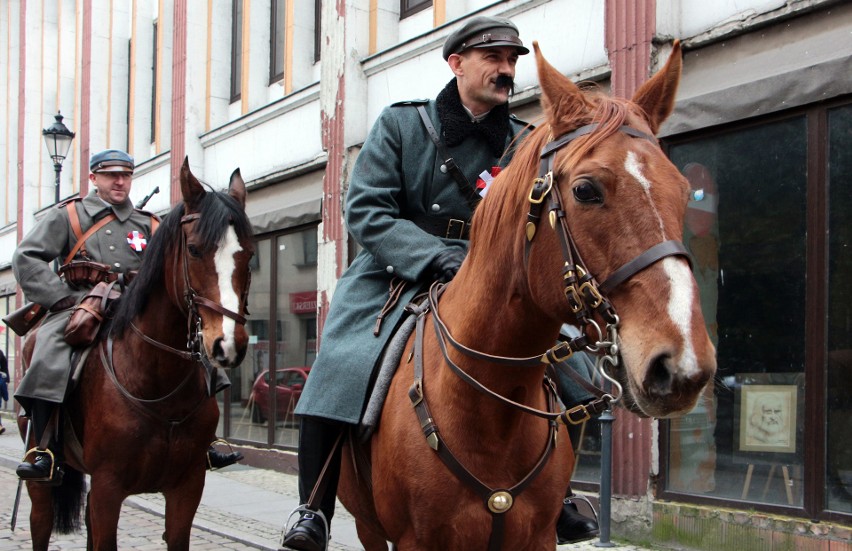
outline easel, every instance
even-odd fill
[[[787,465],[781,465],[781,469],[783,476],[783,480],[788,504],[793,506],[793,496],[792,492],[793,484],[789,474],[789,469]],[[748,467],[741,497],[742,501],[747,499],[755,465],[750,463]],[[770,483],[779,465],[778,463],[772,463],[769,471],[761,499],[765,500],[769,489]]]

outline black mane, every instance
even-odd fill
[[[152,293],[166,293],[164,278],[166,259],[178,253],[182,233],[180,221],[184,214],[184,205],[182,201],[164,217],[159,227],[148,243],[139,272],[127,290],[115,304],[111,323],[104,325],[103,330],[110,331],[116,336],[122,335],[128,328],[133,319],[145,312],[148,298]],[[196,230],[205,254],[220,241],[229,225],[233,225],[238,238],[241,242],[250,241],[252,236],[251,225],[244,211],[235,199],[225,192],[208,191],[199,202],[197,210],[200,216]]]

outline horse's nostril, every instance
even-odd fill
[[[671,393],[673,380],[672,375],[667,365],[670,361],[669,355],[661,355],[652,361],[645,379],[645,387],[648,394],[659,397],[665,396]]]
[[[212,349],[214,357],[216,360],[221,362],[226,359],[226,356],[222,344],[222,338],[218,338],[214,341]]]

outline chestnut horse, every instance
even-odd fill
[[[640,88],[630,102],[581,90],[545,60],[534,42],[546,120],[525,139],[509,166],[499,175],[474,215],[468,256],[451,284],[430,289],[428,311],[421,315],[392,382],[378,428],[367,445],[373,476],[369,478],[352,447],[344,449],[340,499],[355,517],[359,536],[367,551],[385,550],[387,540],[401,550],[554,550],[556,522],[573,469],[573,455],[568,435],[556,435],[557,422],[571,422],[556,409],[545,377],[546,366],[583,347],[602,356],[598,365],[616,381],[612,397],[640,415],[659,417],[681,416],[690,410],[715,372],[715,351],[706,332],[697,289],[681,239],[689,185],[664,154],[653,136],[672,110],[682,65],[678,42],[664,68]],[[586,336],[554,348],[562,323],[584,326]],[[574,422],[586,417],[582,407],[569,415]]]
[[[82,454],[72,448],[68,429],[65,433],[65,477],[62,485],[55,488],[39,482],[26,483],[32,503],[30,522],[34,550],[47,550],[53,527],[62,533],[79,527],[79,515],[84,489],[82,472],[92,475],[86,510],[89,550],[117,550],[117,529],[122,501],[131,494],[162,492],[166,501],[165,541],[169,550],[189,549],[191,525],[202,495],[207,467],[206,450],[215,437],[219,412],[205,365],[231,369],[243,360],[248,341],[244,318],[250,275],[248,264],[253,251],[251,226],[244,212],[246,188],[238,169],[232,175],[228,192],[207,192],[192,174],[186,159],[179,175],[183,201],[167,214],[147,246],[140,272],[118,302],[111,325],[102,327],[98,341],[89,353],[76,388],[65,402],[65,415],[82,445]]]

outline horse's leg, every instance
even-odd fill
[[[360,541],[363,546],[365,551],[387,551],[388,549],[387,543],[384,537],[373,530],[371,524],[366,522],[360,521],[356,519],[356,530]]]
[[[179,486],[163,490],[166,504],[166,529],[164,537],[169,551],[184,551],[189,549],[191,528],[194,517],[201,500],[206,472],[199,464],[199,468],[191,470],[186,476]]]
[[[92,475],[91,480],[91,488],[88,503],[89,536],[90,548],[96,551],[117,551],[117,529],[122,503],[128,495],[119,489],[119,485],[107,480],[104,476]]]
[[[30,524],[32,547],[34,551],[47,551],[53,527],[54,517],[52,491],[50,485],[33,482],[26,482],[27,490],[31,501]]]

